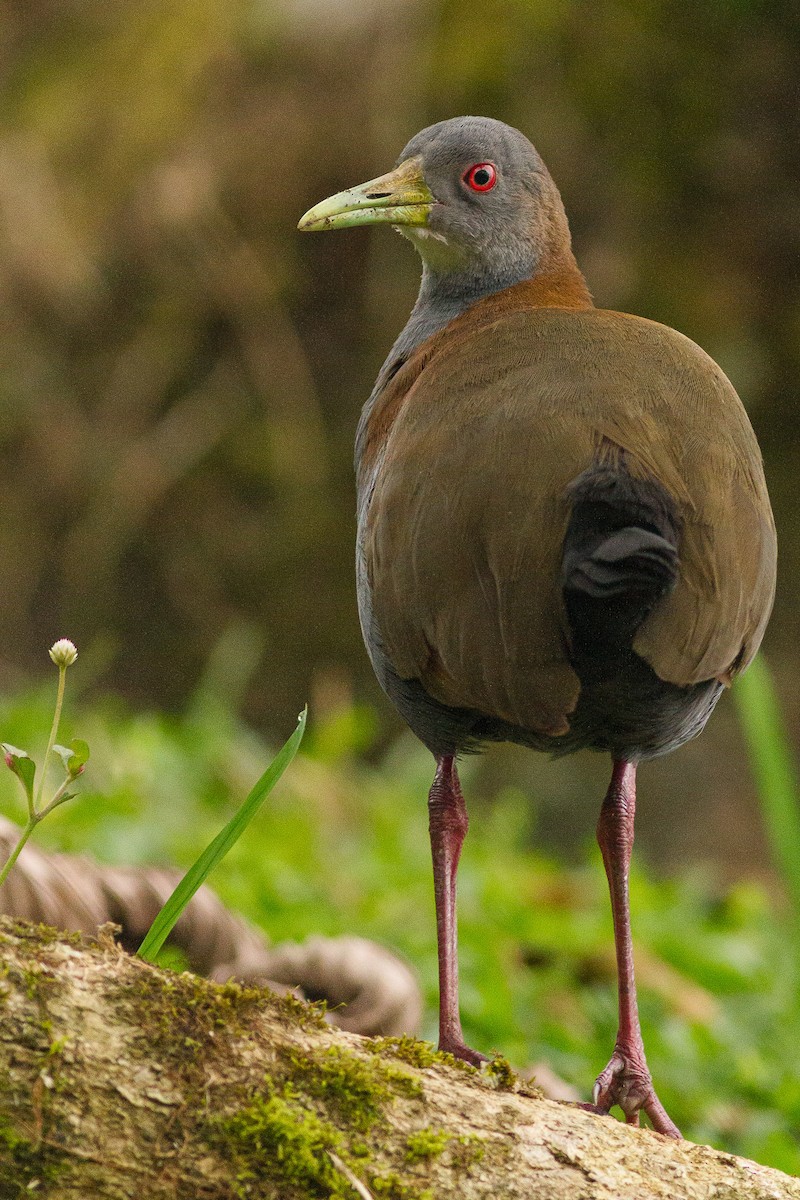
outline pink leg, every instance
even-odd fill
[[[439,973],[439,1049],[477,1066],[486,1058],[465,1045],[461,1027],[458,997],[457,929],[456,914],[456,879],[462,844],[468,828],[468,819],[453,756],[438,757],[436,773],[429,795],[429,825],[432,853],[437,929]]]
[[[597,828],[597,836],[609,884],[613,915],[619,991],[619,1029],[612,1058],[596,1082],[594,1092],[595,1105],[600,1112],[607,1112],[615,1104],[622,1109],[629,1124],[638,1124],[640,1109],[646,1113],[656,1131],[680,1139],[680,1133],[657,1098],[646,1061],[638,1014],[631,935],[628,878],[634,835],[635,797],[635,764],[615,760],[610,787],[602,806]]]

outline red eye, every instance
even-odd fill
[[[466,171],[463,177],[464,182],[473,190],[479,192],[485,192],[491,190],[497,182],[497,172],[495,166],[491,163],[480,163],[472,166]]]

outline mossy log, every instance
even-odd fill
[[[318,1008],[261,990],[160,971],[128,956],[109,938],[70,936],[4,919],[0,921],[2,1032],[0,1036],[0,1198],[39,1196],[62,1200],[303,1200],[307,1197],[389,1200],[433,1200],[441,1197],[558,1200],[656,1200],[800,1200],[800,1180],[708,1148],[675,1141],[539,1097],[499,1064],[482,1073],[456,1065],[412,1038],[366,1039],[331,1028]]]

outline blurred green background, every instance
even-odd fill
[[[800,725],[796,624],[800,532],[795,494],[800,451],[795,391],[800,373],[800,10],[794,0],[506,0],[286,0],[0,0],[0,505],[0,689],[8,698],[2,737],[35,751],[43,682],[53,685],[46,647],[69,635],[82,654],[71,676],[94,752],[96,801],[53,817],[52,843],[88,845],[101,856],[141,860],[192,855],[206,814],[213,829],[266,763],[238,755],[232,778],[218,779],[219,738],[283,740],[306,699],[320,734],[298,795],[362,857],[357,894],[311,903],[316,887],[340,888],[338,850],[285,866],[279,836],[259,847],[259,881],[229,885],[230,898],[287,936],[312,910],[318,922],[391,937],[408,916],[379,907],[380,886],[424,871],[426,763],[379,693],[360,641],[354,598],[352,440],[360,406],[415,297],[420,265],[409,245],[381,230],[300,237],[295,222],[315,200],[388,169],[410,136],[426,124],[464,112],[493,115],[527,132],[562,190],[580,260],[598,305],[640,313],[678,327],[716,357],[743,396],[763,448],[781,549],[778,601],[766,643],[791,739]],[[702,738],[641,772],[638,861],[705,882],[673,899],[650,883],[654,930],[665,907],[727,928],[783,902],[732,705],[726,696]],[[608,764],[589,754],[554,764],[524,751],[496,747],[467,771],[477,826],[473,866],[503,842],[491,822],[516,821],[508,846],[537,847],[582,862],[607,781]],[[789,1083],[788,1124],[733,1144],[799,1170],[800,1085]],[[770,942],[732,952],[748,1006],[763,982],[756,968],[787,942],[771,925]],[[479,1002],[470,1028],[502,1048],[523,1050],[495,1015],[481,1034]],[[380,818],[373,839],[353,832],[378,793]],[[508,879],[523,878],[514,855],[507,872],[494,860],[501,910]],[[748,1060],[747,1086],[768,1088],[767,1069]],[[430,954],[433,920],[424,912],[425,948],[405,943],[409,955]],[[704,1118],[696,1128],[725,1140],[729,1125]],[[588,1083],[568,1044],[559,1065]],[[727,977],[695,966],[712,991]],[[734,1024],[724,1053],[748,1039]],[[283,907],[255,899],[277,887]]]
[[[701,343],[729,373],[747,405],[763,447],[780,535],[782,580],[768,641],[792,727],[797,726],[795,600],[800,543],[795,501],[800,428],[794,418],[800,363],[800,102],[800,11],[792,0],[720,0],[696,5],[669,0],[510,0],[476,5],[459,0],[143,0],[0,0],[3,101],[0,122],[0,494],[4,535],[0,585],[0,684],[7,688],[48,666],[42,650],[60,635],[76,640],[94,692],[121,692],[136,706],[183,707],[220,637],[231,636],[242,681],[241,712],[258,727],[276,734],[307,699],[314,715],[353,696],[377,705],[386,739],[400,728],[373,680],[360,640],[354,602],[352,441],[359,408],[415,297],[420,264],[410,247],[385,231],[299,236],[296,220],[316,199],[389,168],[413,131],[463,111],[503,118],[531,135],[563,191],[578,254],[598,303],[668,322]],[[730,710],[723,704],[703,740],[648,770],[640,836],[673,863],[711,853],[736,872],[765,861]],[[577,760],[553,775],[525,753],[490,754],[476,787],[486,793],[508,778],[541,795],[541,835],[563,841],[565,799],[591,793],[574,818],[576,845],[591,831],[606,768]]]

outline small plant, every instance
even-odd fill
[[[78,653],[76,647],[68,638],[59,639],[50,649],[49,656],[60,672],[53,720],[38,786],[34,792],[36,765],[27,752],[7,743],[2,743],[6,765],[17,777],[25,793],[28,812],[28,819],[14,848],[0,871],[0,887],[4,882],[37,824],[54,809],[71,798],[76,793],[68,791],[68,786],[82,774],[89,756],[89,747],[85,741],[74,739],[67,748],[56,743],[64,696],[67,669],[75,662]],[[44,792],[49,764],[53,757],[61,759],[66,776],[48,801],[43,803]]]

